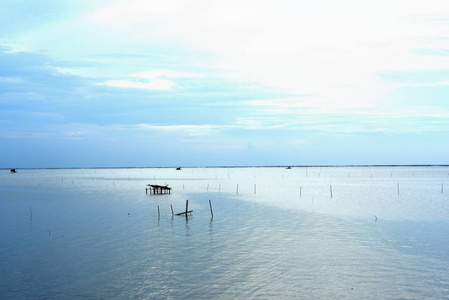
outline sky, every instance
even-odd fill
[[[356,0],[244,0],[63,0],[0,0],[0,168],[131,167],[218,166],[449,164],[449,5],[443,0]]]

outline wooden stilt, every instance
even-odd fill
[[[213,212],[211,202],[211,200],[209,200],[210,209],[211,213],[211,218],[213,218]]]

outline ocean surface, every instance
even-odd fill
[[[0,169],[0,299],[356,299],[449,299],[449,167],[437,166],[412,167],[325,167],[219,168],[184,168],[178,171],[173,168],[65,169],[20,169],[15,174]],[[170,185],[171,194],[155,195],[146,192],[147,184]],[[192,213],[186,217],[171,214],[185,211],[186,199]]]

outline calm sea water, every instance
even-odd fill
[[[449,167],[300,167],[289,170],[282,168],[185,168],[180,171],[169,168],[115,169],[54,169],[20,170],[15,174],[0,169],[0,299],[68,299],[72,298],[111,299],[432,299],[449,299]],[[144,193],[148,183],[173,187],[171,195],[152,195]],[[170,204],[176,213],[184,211],[187,198],[192,216],[172,216]],[[212,203],[214,217],[212,219],[208,200]]]

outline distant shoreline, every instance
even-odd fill
[[[406,165],[402,165],[397,165],[289,165],[267,166],[182,166],[182,168],[285,168],[289,167],[294,168],[319,167],[323,168],[338,167],[397,167],[449,167],[449,164],[426,164]],[[0,168],[0,170],[9,170],[13,169],[20,170],[37,170],[41,169],[45,170],[74,169],[173,169],[180,166],[174,166],[156,167],[146,166],[144,167],[24,167],[4,168]]]

